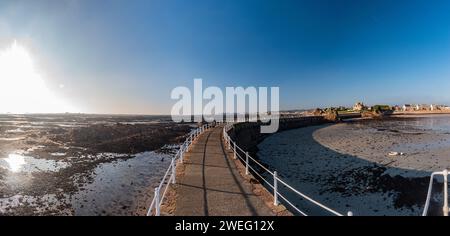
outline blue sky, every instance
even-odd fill
[[[85,113],[125,113],[168,114],[174,101],[170,99],[170,91],[177,86],[192,86],[193,78],[203,78],[206,85],[224,86],[280,86],[281,109],[311,108],[325,106],[351,105],[355,102],[400,104],[405,103],[450,103],[450,1],[392,1],[354,1],[338,0],[284,1],[240,0],[218,1],[147,0],[137,1],[72,0],[60,1],[52,0],[4,1],[0,2],[0,49],[8,46],[14,39],[26,46],[30,51],[49,88]]]

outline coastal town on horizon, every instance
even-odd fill
[[[434,113],[438,114],[443,113],[450,113],[450,106],[446,105],[426,104],[412,104],[394,105],[378,104],[370,106],[365,104],[362,102],[356,102],[353,107],[341,106],[333,107],[329,107],[309,109],[284,110],[280,111],[281,115],[292,115],[296,114],[301,115],[310,114],[319,112],[330,111],[336,111],[340,113],[358,113],[378,111],[389,111],[395,114],[418,113],[416,114],[425,113]]]

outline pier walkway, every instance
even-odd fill
[[[222,141],[222,125],[211,129],[204,132],[191,147],[190,151],[184,155],[184,170],[182,176],[178,178],[174,186],[177,193],[175,215],[188,216],[257,216],[261,215],[266,216],[274,215],[273,211],[257,196],[252,191],[252,186],[242,177],[237,168],[233,159],[226,149]]]

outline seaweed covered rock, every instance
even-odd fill
[[[326,120],[333,122],[337,122],[341,120],[337,111],[338,110],[330,109],[332,110],[327,110],[324,115],[323,115]]]
[[[315,116],[319,116],[323,114],[324,113],[322,109],[318,108],[317,108],[313,111],[313,115]]]

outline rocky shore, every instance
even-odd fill
[[[191,129],[192,124],[176,124],[170,121],[170,117],[146,116],[111,116],[89,115],[4,115],[0,116],[0,215],[133,215],[148,202],[148,187],[157,183],[170,162],[171,144],[178,144]]]

